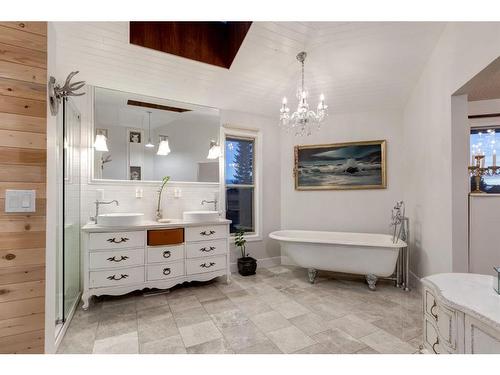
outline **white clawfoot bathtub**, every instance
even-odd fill
[[[313,283],[317,274],[317,270],[323,270],[346,273],[365,275],[369,288],[375,290],[377,279],[381,277],[389,277],[394,273],[400,249],[407,246],[405,242],[400,240],[393,244],[392,235],[380,234],[336,232],[293,230],[282,230],[270,233],[270,238],[280,241],[282,249],[291,260],[297,265],[309,269],[309,281]]]

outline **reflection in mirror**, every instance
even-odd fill
[[[165,176],[170,176],[172,181],[201,182],[219,182],[219,158],[221,153],[219,139],[220,123],[218,110],[211,108],[96,87],[95,96],[93,144],[94,156],[93,179],[131,180],[160,181]]]

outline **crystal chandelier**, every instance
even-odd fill
[[[297,110],[290,115],[290,110],[287,104],[287,98],[283,97],[282,106],[280,110],[280,126],[287,131],[293,131],[295,135],[304,136],[309,135],[314,131],[320,129],[321,124],[326,117],[328,107],[325,103],[323,94],[320,95],[320,101],[315,112],[309,109],[309,105],[307,101],[308,93],[304,85],[304,64],[307,53],[305,52],[300,52],[296,57],[301,64],[301,86],[299,90],[297,90],[297,98],[299,101]]]

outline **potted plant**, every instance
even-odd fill
[[[243,276],[248,276],[256,274],[257,263],[256,259],[249,256],[249,253],[246,253],[246,240],[244,237],[245,232],[241,230],[236,233],[235,239],[235,245],[240,248],[241,254],[241,258],[238,258],[237,262],[239,274]]]

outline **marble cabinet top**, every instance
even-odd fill
[[[97,224],[97,225],[91,222],[88,223],[82,227],[82,231],[87,232],[102,232],[125,231],[129,231],[151,229],[162,229],[198,226],[215,225],[230,224],[231,220],[224,219],[220,219],[208,221],[198,222],[188,222],[181,219],[173,219],[167,223],[161,223],[154,221],[144,220],[141,224],[137,225],[119,226],[105,226]]]
[[[442,274],[437,274],[423,278],[422,281],[426,286],[432,289],[442,298],[444,303],[448,305],[452,308],[463,312],[500,330],[500,296],[494,289],[495,277],[489,275],[485,275],[464,273],[444,273]]]

